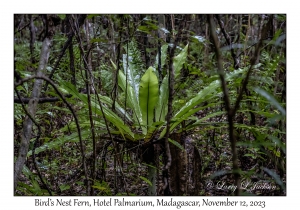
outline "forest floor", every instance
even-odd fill
[[[112,196],[114,195],[125,196],[129,195],[134,196],[144,196],[148,195],[148,190],[149,184],[147,178],[148,168],[147,164],[141,162],[136,159],[130,154],[124,156],[122,171],[116,167],[112,157],[112,151],[108,151],[105,166],[105,175],[104,177],[97,173],[96,180],[93,186],[96,195],[103,196]],[[200,196],[233,196],[236,189],[233,176],[225,171],[231,171],[231,159],[229,143],[222,148],[215,148],[209,145],[198,145],[198,149],[202,157],[202,171],[199,171],[202,180],[201,187],[198,191]],[[81,195],[86,195],[83,171],[79,169],[81,166],[79,159],[70,162],[71,153],[72,149],[68,149],[63,156],[59,151],[50,152],[52,161],[40,161],[50,155],[49,153],[45,152],[39,154],[36,159],[43,177],[48,180],[49,187],[55,192],[54,195],[68,196]],[[266,196],[279,195],[283,196],[286,195],[279,187],[272,178],[262,171],[258,165],[258,161],[250,157],[244,156],[245,151],[240,149],[240,166],[243,171],[249,173],[244,173],[241,179],[242,195],[259,195]],[[164,164],[160,163],[160,173],[158,176],[157,188],[160,192],[163,185],[161,171]],[[26,164],[35,175],[37,172],[33,166],[32,159],[29,158]],[[32,181],[22,174],[20,181],[25,183],[31,186]],[[29,195],[22,192],[17,192],[18,195]],[[43,186],[36,175],[40,187],[43,188]],[[286,176],[281,179],[286,181]],[[69,144],[67,148],[73,148]],[[272,167],[272,165],[267,166]]]

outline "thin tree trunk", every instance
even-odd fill
[[[92,108],[91,103],[91,91],[92,89],[94,93],[94,88],[92,72],[92,60],[90,50],[90,42],[89,23],[87,19],[85,21],[86,24],[85,27],[87,47],[87,56],[86,54],[87,59],[87,63],[84,62],[86,67],[85,75],[86,79],[86,85],[88,100],[88,107],[89,117],[91,129],[92,138],[93,146],[93,160],[91,174],[92,179],[91,182],[93,186],[96,176],[96,144],[95,129],[94,125]],[[93,196],[94,194],[94,189],[92,186],[90,189],[90,195]],[[82,56],[86,56],[83,53]]]
[[[76,72],[75,68],[74,53],[73,46],[72,42],[73,36],[70,36],[69,39],[70,39],[70,43],[68,48],[69,52],[70,66],[71,75],[72,75],[71,79],[71,83],[75,86],[76,86]],[[66,28],[67,33],[71,34],[72,33],[72,29],[70,25],[71,15],[69,15],[71,14],[67,15],[67,21],[66,25],[67,29]]]
[[[34,24],[32,15],[29,15],[30,21],[30,46],[31,62],[33,65],[36,62],[34,56],[34,45],[36,38],[36,31],[35,26]]]
[[[213,18],[213,15],[209,15],[208,19],[210,27],[210,30],[214,46],[215,46],[216,56],[217,61],[218,65],[218,72],[220,79],[224,97],[225,107],[226,108],[229,127],[229,136],[231,144],[232,158],[233,167],[232,165],[235,182],[235,186],[237,186],[237,190],[235,191],[235,195],[239,196],[240,192],[240,175],[238,171],[239,171],[238,160],[236,144],[236,138],[234,134],[234,121],[233,123],[235,109],[230,107],[230,99],[229,97],[227,85],[225,79],[225,75],[222,64],[221,51],[220,53],[219,42],[217,36],[215,32],[215,26]]]
[[[18,157],[15,163],[14,168],[14,191],[15,191],[18,183],[18,179],[22,171],[26,158],[28,151],[29,146],[29,142],[31,138],[31,135],[33,124],[32,120],[27,116],[26,115],[23,125],[23,130],[21,138],[21,145],[19,151]],[[51,40],[50,38],[46,37],[43,42],[42,46],[41,53],[38,70],[37,71],[37,76],[42,76],[44,75],[46,66],[48,62],[50,52]],[[43,80],[39,79],[36,79],[34,85],[30,100],[28,104],[28,110],[30,114],[34,117],[36,113],[39,98],[41,91]]]
[[[170,151],[172,159],[172,164],[170,165],[169,172],[169,187],[172,195],[177,196],[182,196],[187,194],[187,155],[186,150],[182,150],[172,144],[170,144]],[[183,133],[173,133],[170,137],[171,139],[184,147],[185,143],[184,142],[185,138]]]
[[[170,48],[169,46],[169,87],[168,106],[168,110],[166,118],[167,122],[166,126],[165,145],[165,156],[166,154],[165,161],[165,166],[163,170],[164,184],[163,188],[164,190],[164,195],[171,195],[170,186],[170,181],[174,181],[176,182],[180,180],[170,179],[169,182],[168,173],[172,163],[172,155],[170,149],[169,141],[170,133],[170,128],[173,106],[172,108],[174,89],[175,77],[174,72],[173,59],[176,47],[185,25],[185,23],[184,19],[183,19],[180,24],[178,30],[179,31],[177,35],[174,35],[174,42],[172,47]],[[171,15],[171,22],[174,23],[174,15]],[[175,30],[175,28],[172,29]]]

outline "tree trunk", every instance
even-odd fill
[[[187,190],[187,195],[194,196],[198,196],[201,189],[201,179],[202,163],[200,154],[198,150],[195,146],[192,141],[193,141],[188,135],[185,139],[185,147],[186,149],[188,162],[187,167],[187,177],[188,177],[187,181],[188,185]]]
[[[169,172],[169,179],[171,194],[175,196],[190,195],[195,196],[199,195],[199,192],[201,188],[201,168],[202,170],[201,158],[198,150],[193,143],[190,137],[186,136],[182,133],[174,133],[169,137],[173,140],[180,144],[185,150],[182,150],[173,144],[170,144],[170,148],[172,159],[172,163]]]
[[[33,124],[32,120],[27,116],[26,115],[23,125],[23,130],[21,138],[21,143],[17,160],[16,160],[14,168],[14,190],[15,192],[17,186],[18,180],[18,178],[21,173],[27,156],[31,135]],[[34,117],[36,113],[39,98],[41,91],[43,80],[41,79],[36,79],[34,85],[30,100],[28,104],[28,110],[32,117]],[[37,75],[39,76],[43,76],[47,65],[50,52],[50,50],[51,40],[47,37],[46,37],[43,42],[42,47],[38,70],[37,71]]]
[[[172,160],[172,162],[169,171],[169,182],[171,194],[172,195],[180,196],[181,195],[186,195],[187,191],[187,175],[186,171],[187,165],[187,154],[185,150],[182,150],[176,146],[172,144],[170,144],[170,149]],[[181,145],[184,145],[184,136],[180,133],[174,133],[170,135],[170,138],[174,141],[175,141]]]

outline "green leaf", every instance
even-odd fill
[[[166,58],[167,58],[167,54],[168,44],[165,44],[161,46],[161,67],[162,69],[165,64]],[[158,66],[158,55],[157,53],[155,64],[154,66],[157,68]]]
[[[137,30],[145,33],[150,33],[150,28],[149,28],[146,26],[139,26]]]
[[[107,43],[108,42],[107,39],[99,38],[92,38],[90,41],[90,43]]]
[[[191,39],[191,40],[195,42],[195,41],[199,43],[205,43],[206,41],[206,40],[203,36],[199,36],[195,35],[196,36],[192,36]]]
[[[196,112],[195,108],[194,110],[193,108],[203,102],[210,96],[212,95],[219,86],[219,82],[220,81],[216,80],[209,85],[198,93],[195,97],[189,100],[174,116],[174,117],[170,120],[174,122],[171,126],[170,131],[171,131],[182,121],[190,116]],[[166,132],[166,127],[161,133],[159,139],[163,138]]]
[[[63,20],[65,19],[66,15],[64,14],[58,14],[58,17]]]
[[[29,168],[25,165],[24,164],[22,171],[22,173],[29,179],[32,175],[33,177],[33,175]]]
[[[56,148],[60,148],[64,143],[69,142],[78,142],[79,140],[78,133],[76,132],[68,136],[59,137],[50,142],[48,142],[39,147],[35,149],[35,153],[36,155],[40,153],[41,152],[48,150],[54,149]],[[90,134],[91,136],[90,130],[86,130],[81,132],[81,135],[83,139],[87,138]],[[31,150],[27,153],[27,157],[31,156],[32,155],[32,151]]]
[[[189,126],[188,126],[187,130],[188,129],[201,125],[202,122],[208,119],[213,117],[223,115],[227,113],[225,111],[221,111],[219,112],[215,112],[208,115],[202,118],[197,120],[196,122]],[[204,107],[202,108],[204,108],[208,107],[206,106]],[[197,109],[196,109],[197,111],[199,110]]]
[[[134,112],[133,117],[134,121],[135,119],[136,124],[140,124],[142,121],[142,115],[140,107],[138,98],[137,96],[138,92],[128,83],[127,84],[127,89],[126,88],[126,78],[123,72],[119,71],[118,83],[121,88],[124,92],[127,90],[127,99],[128,105],[133,111]]]
[[[39,184],[35,178],[32,178],[31,181],[33,187],[33,191],[36,195],[40,195],[41,191],[40,185]]]
[[[117,69],[117,67],[115,63],[110,59],[111,62],[115,70]]]
[[[132,122],[132,120],[128,114],[127,112],[126,115],[125,112],[125,110],[116,102],[115,101],[115,106],[117,113],[121,115],[122,117],[125,114],[126,117],[128,121]],[[85,103],[86,107],[87,109],[88,107],[88,99],[87,95],[79,93],[78,93],[77,89],[73,94],[77,96],[76,97],[80,99]],[[99,94],[98,95],[101,102],[102,103],[107,104],[110,108],[112,105],[112,99],[106,96],[103,96]],[[98,104],[98,102],[97,97],[93,97],[95,98],[92,98],[91,102],[93,110],[95,110],[95,108],[100,109],[100,107]],[[103,107],[103,109],[107,110],[108,109],[107,107]],[[100,110],[96,110],[96,112],[98,111]]]
[[[280,178],[280,176],[275,172],[274,172],[271,170],[267,168],[263,167],[263,170],[269,174],[269,175],[273,177],[276,183],[284,190],[286,189],[285,185]]]
[[[197,105],[201,103],[209,96],[214,93],[219,86],[220,85],[219,80],[216,80],[211,83],[197,94],[196,96],[188,101],[174,116],[174,118],[179,118],[192,109]]]
[[[149,126],[146,136],[144,137],[144,141],[147,142],[154,136],[157,131],[164,123],[163,121],[158,121],[160,122],[155,122],[150,126]]]
[[[137,72],[139,71],[138,66],[139,65],[134,64],[133,58],[130,54],[134,55],[135,56],[133,47],[128,48],[128,64],[127,61],[127,54],[123,54],[123,62],[124,76],[123,78],[121,74],[122,80],[122,88],[124,92],[126,91],[125,86],[126,88],[126,74],[127,76],[127,101],[129,101],[129,106],[134,112],[134,119],[136,124],[140,124],[142,121],[142,115],[140,110],[139,101],[139,87],[140,77]]]
[[[184,149],[182,145],[181,145],[177,142],[169,138],[168,141],[183,151],[184,151]]]
[[[142,176],[139,176],[139,178],[146,182],[149,186],[153,186],[152,185],[151,181],[146,178]]]
[[[154,109],[157,103],[158,97],[158,81],[157,77],[153,72],[153,67],[149,67],[141,79],[139,93],[139,101],[140,107],[142,114],[142,124],[143,126],[147,126],[147,130],[148,130],[148,126],[152,125],[154,116]],[[146,130],[143,130],[143,133],[146,134]]]
[[[250,157],[254,159],[256,159],[256,156],[253,154],[249,154],[251,153],[243,155],[246,157]]]
[[[132,122],[132,119],[131,118],[125,110],[116,102],[115,103],[115,107],[117,112],[122,116],[124,116],[125,115],[128,121],[131,122]],[[110,106],[112,106],[113,101],[112,100],[112,99],[106,96],[101,96],[99,93],[99,97],[102,103],[105,103],[109,105]],[[97,105],[97,100],[96,99],[94,100]]]
[[[141,164],[144,165],[153,169],[158,169],[154,166],[149,164],[143,163]]]
[[[60,190],[63,191],[70,189],[70,185],[64,184],[63,184],[59,186]]]
[[[100,190],[101,191],[106,191],[108,189],[106,187],[94,185],[92,187]]]
[[[128,126],[124,124],[123,120],[115,113],[110,109],[106,106],[102,106],[106,119],[112,123],[112,124],[118,128],[122,135],[126,134],[133,138],[133,134]],[[78,98],[81,99],[84,103],[87,108],[88,105],[88,99],[86,95],[84,94],[79,93],[75,87],[70,83],[65,82],[61,81],[63,82],[60,82],[62,87],[69,93]],[[92,101],[91,99],[92,110],[97,114],[103,117],[103,113],[101,111],[100,106],[97,101],[98,100],[94,99]],[[104,96],[101,96],[99,93],[99,96],[101,103],[105,103],[111,105],[112,101],[108,97]],[[123,113],[123,115],[125,111],[116,103],[116,109],[119,113]],[[127,119],[130,119],[128,115],[126,115]]]
[[[199,110],[203,108],[204,107],[196,108],[193,107],[197,106],[210,98],[215,97],[218,95],[216,93],[218,88],[220,87],[220,83],[219,80],[216,80],[212,82],[198,93],[195,97],[191,99],[186,103],[180,109],[174,116],[171,120],[172,124],[171,125],[170,131],[171,131],[181,122]],[[245,69],[239,69],[232,72],[226,75],[226,81],[230,81],[244,73],[247,69],[248,68],[243,68]],[[166,128],[164,128],[164,129],[161,133],[159,139],[163,138],[166,132]],[[220,89],[219,92],[221,91]]]
[[[107,182],[103,181],[99,182],[100,181],[95,181],[94,185],[92,187],[97,189],[101,191],[100,192],[103,194],[101,195],[111,195],[111,191],[109,185],[108,186]]]
[[[266,91],[258,87],[254,88],[254,90],[259,94],[264,97],[276,108],[280,111],[283,116],[287,115],[285,110],[281,105],[275,98],[275,97]]]
[[[175,79],[180,75],[180,72],[184,63],[185,63],[187,57],[188,43],[183,50],[182,49],[181,53],[174,57],[173,62],[174,67]]]
[[[274,136],[270,135],[268,135],[268,138],[277,146],[284,152],[285,155],[286,153],[286,147],[285,145],[281,140]]]
[[[129,63],[127,65],[127,54],[123,54],[123,66],[125,78],[127,74],[127,81],[133,89],[134,96],[137,98],[138,98],[139,88],[139,80],[140,80],[139,76],[135,76],[135,72],[133,72],[138,70],[136,69],[134,69],[134,67],[130,61],[131,59],[132,61],[132,56],[128,56]]]
[[[134,135],[131,131],[129,127],[125,124],[124,123],[122,119],[115,114],[112,110],[105,106],[103,106],[103,111],[107,120],[110,121],[113,125],[117,127],[123,136],[123,138],[125,134],[133,140]],[[95,110],[97,114],[101,115],[101,114],[103,115],[98,104],[92,104],[92,106],[97,108],[99,108]]]
[[[31,186],[31,185],[23,183],[24,182],[19,182],[18,185],[17,189],[22,192],[26,194],[24,195],[36,195],[34,192],[34,190],[35,192],[34,187]]]
[[[94,17],[100,16],[97,14],[89,14],[87,17],[87,19],[92,19]]]

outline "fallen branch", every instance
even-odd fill
[[[49,103],[53,102],[62,101],[62,99],[61,98],[53,97],[49,98],[51,97],[47,97],[43,98],[39,98],[38,104],[39,103]],[[15,97],[14,99],[14,103],[20,104],[23,103],[27,103],[32,99],[30,98],[21,98]],[[70,94],[63,96],[66,98],[70,98],[73,96]]]

